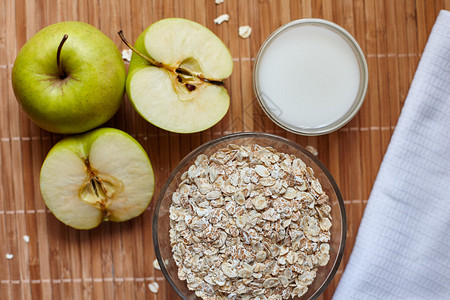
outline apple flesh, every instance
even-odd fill
[[[52,132],[69,134],[85,132],[106,122],[116,113],[120,106],[125,90],[126,71],[120,52],[114,42],[95,27],[83,22],[70,22],[57,23],[46,27],[34,35],[22,48],[18,54],[12,70],[12,82],[15,95],[24,112],[40,127]],[[58,61],[58,49],[65,34],[69,37],[61,48]],[[60,61],[61,69],[57,68]]]
[[[137,39],[131,60],[126,85],[127,95],[134,107],[141,116],[151,123],[165,130],[178,133],[190,133],[202,131],[214,125],[221,120],[228,111],[230,99],[226,89],[220,85],[222,81],[231,75],[233,67],[231,55],[227,47],[215,34],[205,27],[195,22],[184,19],[170,18],[158,21],[146,29]]]
[[[48,154],[41,169],[40,178],[40,189],[46,205],[58,219],[67,225],[79,229],[90,229],[96,227],[104,220],[119,222],[128,220],[139,215],[146,209],[153,195],[154,183],[154,175],[150,161],[145,151],[135,139],[126,133],[117,129],[109,128],[102,128],[83,134],[66,138],[57,143]]]

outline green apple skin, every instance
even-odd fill
[[[125,90],[126,70],[119,50],[113,41],[96,28],[86,23],[80,22],[68,21],[49,25],[34,35],[22,48],[18,54],[12,70],[12,84],[16,98],[24,111],[32,121],[42,128],[51,132],[69,134],[84,132],[99,126],[109,120],[119,109]],[[68,76],[64,79],[60,79],[56,58],[58,47],[65,33],[69,36],[62,48],[61,61],[64,71]]]
[[[126,90],[128,93],[129,89],[129,85],[133,75],[138,71],[143,68],[149,67],[149,65],[148,61],[143,58],[135,53],[136,52],[132,52],[131,60],[130,61],[128,74],[126,80]],[[148,28],[147,27],[138,37],[138,38],[135,43],[134,47],[144,55],[144,56],[151,57],[148,52],[145,46],[145,36],[147,32]]]
[[[91,229],[98,226],[104,220],[116,222],[122,222],[138,216],[144,212],[152,199],[154,188],[154,175],[151,163],[144,149],[134,138],[125,132],[112,128],[99,128],[82,134],[69,136],[55,144],[48,154],[42,166],[40,174],[40,189],[44,202],[57,219],[69,226],[78,229]],[[83,185],[89,185],[92,178],[87,171],[86,163],[89,163],[91,168],[96,171],[98,178],[113,178],[118,185],[107,210],[108,216],[96,206],[81,199],[81,189]]]
[[[216,93],[216,98],[221,99],[225,99],[226,104],[221,103],[222,108],[221,113],[211,122],[208,125],[201,127],[184,126],[183,124],[173,125],[175,123],[180,123],[180,119],[177,118],[177,115],[173,115],[169,106],[167,111],[160,114],[166,119],[165,125],[151,117],[138,106],[133,98],[131,90],[131,83],[135,75],[141,71],[150,68],[157,68],[150,65],[148,61],[133,52],[128,70],[126,82],[126,90],[127,96],[132,105],[139,115],[154,125],[162,129],[172,132],[186,134],[198,132],[205,130],[215,125],[224,117],[228,110],[229,106],[229,96],[227,90],[221,86],[214,86]],[[149,31],[161,28],[172,22],[183,22],[194,23],[197,27],[199,24],[189,20],[178,18],[168,18],[159,21],[146,28],[138,37],[134,45],[135,49],[145,56],[155,59],[147,50],[146,45],[146,36]],[[226,66],[218,77],[216,73],[208,78],[219,81],[228,78],[231,74],[233,70],[233,66],[231,54],[224,43],[219,40],[220,44],[227,50],[228,56]],[[210,112],[210,107],[206,106],[197,111],[197,113],[191,118],[205,118]],[[173,62],[161,61],[169,66],[173,66]],[[208,32],[210,30],[205,27]],[[200,47],[203,45],[195,45]],[[198,71],[194,67],[194,71]]]

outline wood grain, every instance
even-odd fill
[[[166,17],[182,17],[196,21],[208,27],[227,44],[233,57],[234,69],[232,76],[224,82],[232,100],[229,112],[222,121],[212,128],[201,133],[188,135],[169,133],[150,125],[136,113],[125,96],[119,111],[106,125],[127,131],[141,143],[151,159],[156,175],[155,199],[171,171],[186,154],[206,141],[235,132],[250,131],[274,133],[291,139],[304,146],[310,145],[318,149],[318,157],[329,169],[335,178],[344,197],[348,220],[348,238],[343,261],[334,279],[319,299],[331,299],[350,255],[362,216],[381,162],[396,124],[422,52],[437,15],[441,9],[450,9],[449,0],[345,0],[341,1],[323,0],[228,0],[217,6],[213,0],[120,0],[116,1],[0,0],[0,286],[0,299],[177,299],[176,295],[164,278],[161,272],[154,269],[152,263],[155,258],[151,229],[154,201],[140,217],[124,223],[106,223],[91,231],[77,231],[62,224],[46,209],[39,191],[39,173],[41,165],[50,148],[64,136],[47,132],[34,125],[19,108],[12,91],[11,72],[15,57],[24,43],[43,27],[63,20],[79,20],[96,26],[112,39],[121,50],[125,48],[116,33],[121,28],[132,42],[151,23]],[[344,27],[355,37],[366,55],[369,68],[369,87],[366,99],[358,115],[346,126],[334,133],[318,137],[304,137],[284,131],[266,117],[255,99],[252,84],[252,69],[258,49],[267,36],[278,27],[292,20],[311,17],[328,19]],[[238,35],[238,27],[249,24],[253,30],[250,39],[241,39]],[[214,18],[224,13],[230,14],[230,21],[219,25],[214,24]],[[159,294],[152,294],[146,286],[154,280],[160,284]],[[15,255],[10,261],[4,256],[8,253]],[[29,244],[24,241],[23,236],[29,236]]]

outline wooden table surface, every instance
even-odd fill
[[[11,85],[11,72],[15,57],[22,45],[40,29],[50,24],[65,20],[80,20],[96,26],[112,39],[121,50],[125,49],[116,32],[121,28],[132,42],[149,24],[166,17],[181,17],[193,20],[205,25],[218,35],[229,47],[233,57],[234,73],[225,83],[232,99],[229,112],[219,124],[201,133],[187,135],[173,134],[157,128],[143,120],[133,109],[125,96],[119,112],[106,125],[124,130],[136,137],[146,150],[153,164],[157,179],[154,200],[171,171],[186,154],[206,141],[235,132],[252,131],[273,133],[291,139],[304,146],[310,145],[318,149],[318,157],[329,169],[335,178],[344,197],[348,219],[347,245],[342,263],[334,279],[319,299],[331,298],[351,253],[358,227],[374,181],[431,29],[440,10],[450,7],[449,0],[398,0],[394,1],[330,0],[225,0],[223,4],[216,5],[213,0],[145,0],[98,1],[82,0],[73,1],[51,0],[0,0],[0,226],[0,299],[177,299],[161,272],[154,269],[152,263],[155,258],[151,235],[151,224],[155,200],[140,217],[125,223],[106,223],[91,231],[77,231],[62,224],[47,210],[40,195],[39,184],[39,171],[47,152],[62,136],[44,131],[29,121],[16,102]],[[252,67],[256,53],[266,37],[278,27],[292,20],[312,17],[330,20],[342,26],[354,36],[366,54],[369,70],[369,85],[366,99],[358,115],[346,126],[334,133],[318,137],[305,137],[289,133],[278,127],[266,117],[258,105],[252,90]],[[241,39],[237,34],[240,25],[250,25],[253,30],[249,39]],[[224,13],[230,14],[230,20],[220,25],[214,24],[214,18]],[[147,286],[152,281],[158,282],[160,287],[158,294],[151,293]],[[6,254],[13,254],[13,259],[6,259]],[[23,236],[29,236],[29,243],[25,242]]]

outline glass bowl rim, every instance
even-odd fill
[[[347,222],[345,206],[341,193],[333,177],[328,169],[323,164],[320,160],[302,146],[293,141],[286,138],[271,134],[260,132],[239,132],[223,136],[209,141],[199,146],[190,152],[181,160],[170,174],[160,191],[154,210],[152,224],[152,236],[156,258],[159,264],[162,273],[172,288],[181,299],[188,299],[172,280],[162,260],[158,239],[158,215],[160,207],[166,191],[168,187],[180,170],[193,156],[201,154],[205,150],[214,145],[223,142],[243,138],[265,138],[275,140],[279,142],[284,143],[300,151],[318,165],[330,182],[332,187],[336,194],[340,210],[342,229],[342,233],[340,239],[341,243],[336,257],[336,261],[326,279],[320,287],[309,299],[316,299],[326,289],[334,277],[339,267],[343,257],[346,242],[347,232]]]

